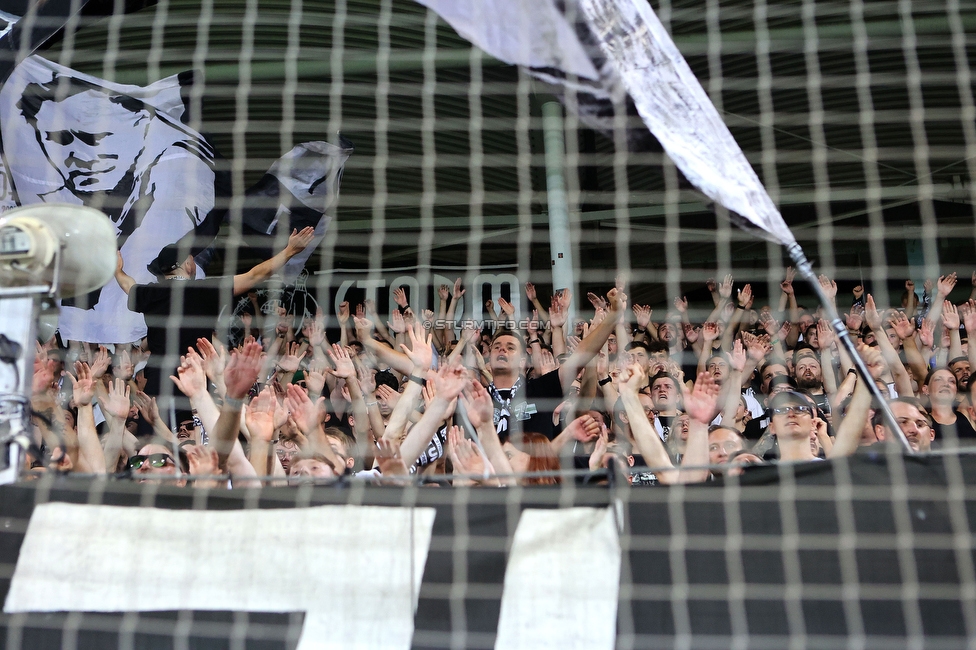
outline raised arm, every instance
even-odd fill
[[[559,369],[560,382],[564,390],[567,390],[574,380],[580,369],[588,363],[595,357],[616,327],[618,320],[623,318],[626,307],[627,295],[613,287],[608,293],[609,309],[607,317],[594,328],[589,333],[580,343],[570,357]]]
[[[881,323],[881,318],[876,308],[872,295],[868,293],[865,304],[865,317],[869,326],[875,334],[879,349],[890,372],[897,391],[901,395],[910,396],[914,394],[911,386],[911,382],[907,372],[897,352],[891,344]]]
[[[120,250],[117,259],[117,267],[115,273],[115,278],[123,292],[128,295],[131,289],[137,282],[123,271],[124,261]]]
[[[261,346],[256,343],[249,343],[244,346],[243,351],[233,351],[225,369],[226,396],[220,409],[220,414],[212,432],[211,443],[218,454],[220,467],[228,466],[228,459],[239,445],[238,440],[243,404],[250,390],[257,380],[263,363]],[[253,469],[247,461],[248,474],[253,474]]]
[[[289,237],[286,247],[279,253],[270,259],[257,265],[245,273],[236,275],[233,279],[233,287],[234,295],[241,295],[268,278],[281,268],[293,257],[304,250],[314,237],[314,228],[309,226],[300,231],[294,230]]]
[[[73,398],[78,410],[77,433],[80,457],[90,473],[101,474],[106,473],[105,455],[98,438],[94,417],[92,402],[95,391],[93,378],[88,364],[76,361],[75,368],[75,377],[68,373],[68,377],[72,384]]]

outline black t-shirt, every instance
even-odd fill
[[[176,308],[181,309],[176,321],[178,325],[176,355],[185,354],[188,347],[195,346],[198,338],[210,338],[216,326],[216,320],[221,308],[221,295],[220,282],[216,280],[167,280],[154,284],[138,284],[133,286],[129,293],[128,307],[132,311],[144,314],[148,330],[147,339],[148,349],[152,352],[146,372],[148,382],[146,393],[158,395],[160,374],[164,369],[167,373],[178,365],[179,357],[175,356],[168,362],[164,360],[167,349],[170,316]]]
[[[965,416],[957,410],[953,409],[956,419],[954,424],[943,425],[933,420],[933,429],[935,433],[935,438],[933,442],[933,447],[939,448],[947,445],[952,441],[958,440],[962,444],[966,446],[973,446],[976,442],[976,431]]]
[[[562,400],[564,395],[559,376],[559,370],[556,369],[540,377],[528,380],[522,377],[517,384],[516,394],[513,398],[511,389],[488,390],[493,399],[496,430],[503,442],[514,432],[521,433],[525,432],[543,434],[551,441],[557,434],[552,419],[552,413]]]

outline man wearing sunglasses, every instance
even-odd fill
[[[132,474],[133,479],[142,482],[152,481],[155,477],[172,476],[176,474],[176,463],[170,449],[164,446],[156,444],[150,444],[142,447],[136,455],[129,458],[127,468]],[[179,460],[183,474],[189,473],[189,465],[181,453]],[[171,485],[185,486],[186,480],[172,481]]]

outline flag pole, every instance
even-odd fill
[[[883,395],[870,374],[864,361],[857,352],[846,326],[833,303],[825,294],[808,260],[799,244],[794,241],[786,246],[799,275],[809,283],[821,304],[836,335],[852,360],[861,380],[865,382],[876,404],[876,408],[881,411],[888,427],[905,452],[911,454],[913,450]]]

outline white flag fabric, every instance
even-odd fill
[[[646,0],[567,0],[558,4],[552,0],[416,0],[435,11],[463,37],[499,60],[529,67],[533,75],[548,82],[566,84],[568,90],[590,94],[580,105],[590,112],[580,116],[597,129],[593,102],[608,104],[621,83],[644,122],[688,180],[708,196],[785,246],[796,241],[758,178],[701,85]],[[539,70],[545,66],[597,81],[588,86]],[[595,76],[578,60],[584,56],[589,57]],[[526,23],[530,18],[546,16],[545,22]]]
[[[34,56],[20,64],[0,91],[0,115],[4,158],[0,170],[0,210],[43,202],[85,204],[104,211],[113,221],[126,272],[140,284],[157,281],[147,268],[163,247],[178,242],[195,253],[209,246],[227,215],[226,202],[215,209],[215,200],[230,193],[226,172],[215,173],[216,153],[203,136],[186,125],[187,112],[184,100],[192,73],[171,76],[144,87],[111,83]],[[283,247],[292,229],[315,228],[316,237],[301,254],[291,259],[281,273],[293,282],[324,235],[336,207],[343,165],[353,151],[352,143],[340,136],[337,143],[309,142],[296,145],[273,165],[258,183],[247,191],[242,213],[242,227],[250,247],[267,259]],[[125,343],[140,340],[147,332],[143,314],[128,311],[126,296],[114,280],[101,290],[83,299],[62,301],[59,326],[62,338],[93,343]],[[198,277],[205,275],[198,265]]]
[[[688,180],[706,195],[760,228],[784,245],[795,242],[793,235],[719,114],[678,49],[646,0],[577,0],[580,9],[607,58],[612,62],[644,122]]]
[[[462,37],[494,57],[507,63],[533,68],[555,68],[567,73],[593,80],[600,78],[598,72],[576,35],[574,29],[550,0],[416,0],[421,4],[434,11],[457,31]]]
[[[175,242],[199,225],[214,206],[214,152],[204,138],[182,122],[186,113],[180,90],[188,75],[175,75],[144,87],[111,83],[64,67],[34,55],[19,64],[0,91],[0,119],[4,149],[5,179],[16,194],[4,197],[5,206],[52,202],[90,205],[108,214],[115,226],[127,273],[140,283],[156,281],[146,268],[163,246]],[[137,341],[147,333],[142,315],[127,310],[127,298],[114,280],[88,301],[76,301],[89,309],[62,305],[59,327],[64,338],[91,342],[118,343]]]

